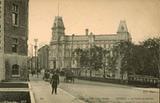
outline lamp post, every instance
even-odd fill
[[[37,49],[38,46],[37,45],[38,39],[34,39],[35,45],[34,44],[35,54],[35,68],[37,75],[38,78],[38,62]]]
[[[58,38],[57,43],[57,65],[56,69],[59,69],[60,67],[60,56],[59,58],[60,54],[59,56],[60,52],[59,54],[60,50],[59,51],[60,47],[60,38]]]
[[[73,42],[74,34],[72,34],[72,38],[71,51],[71,57],[70,66],[72,69],[72,65],[73,53]]]
[[[106,78],[106,53],[107,52],[103,51],[103,73],[104,71],[103,77]]]

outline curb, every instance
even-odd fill
[[[58,88],[59,90],[72,97],[73,98],[75,99],[73,101],[77,101],[79,103],[85,103],[85,102],[76,97],[64,90],[60,88]],[[74,103],[75,102],[73,102],[73,103]]]
[[[31,84],[28,82],[29,90],[31,103],[36,103],[35,100],[35,96],[33,95],[32,88]]]
[[[134,89],[143,91],[144,92],[157,93],[159,93],[159,90],[154,88],[134,88]],[[151,89],[152,89],[152,90],[151,91]]]

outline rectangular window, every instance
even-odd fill
[[[12,7],[12,24],[14,25],[18,25],[18,16],[19,12],[18,14],[19,9],[18,11],[18,5],[13,4]]]
[[[17,12],[18,12],[18,5],[14,4],[12,6],[12,11]]]
[[[17,51],[17,45],[16,44],[12,44],[12,52],[16,53]]]
[[[12,52],[17,53],[18,47],[18,39],[16,38],[12,38]]]
[[[12,66],[12,76],[18,76],[19,74],[19,65],[15,64]]]
[[[14,44],[17,44],[18,43],[18,39],[16,38],[12,38]]]
[[[12,13],[12,24],[14,25],[18,25],[18,14],[14,13]]]

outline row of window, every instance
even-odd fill
[[[19,10],[19,9],[18,5],[14,4],[12,6],[12,22],[13,26],[18,26]],[[12,38],[12,52],[17,53],[18,47],[18,39],[16,38]]]
[[[113,47],[115,45],[113,44],[96,44],[96,46],[108,49]],[[80,44],[77,45],[73,44],[73,49],[80,48],[84,49],[85,48],[89,48],[91,46],[84,44],[82,44],[78,45]],[[71,45],[67,45],[66,48],[72,48]]]
[[[14,4],[12,6],[12,22],[13,26],[18,26],[18,24],[19,18],[18,20],[19,16],[19,9],[18,5]],[[12,51],[13,53],[17,53],[18,49],[18,39],[16,38],[12,38]]]

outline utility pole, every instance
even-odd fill
[[[31,73],[33,73],[33,45],[31,43]]]
[[[158,50],[159,54],[158,52],[158,63],[159,61],[158,66],[159,73],[158,78],[159,76],[158,81],[158,87],[160,88],[160,37],[158,37],[158,41],[159,39],[158,44],[159,45],[158,48],[159,46]],[[160,93],[160,89],[159,90]]]
[[[37,49],[37,45],[38,39],[34,39],[35,45],[34,44],[35,54],[35,68],[37,75],[38,78],[38,60]]]

